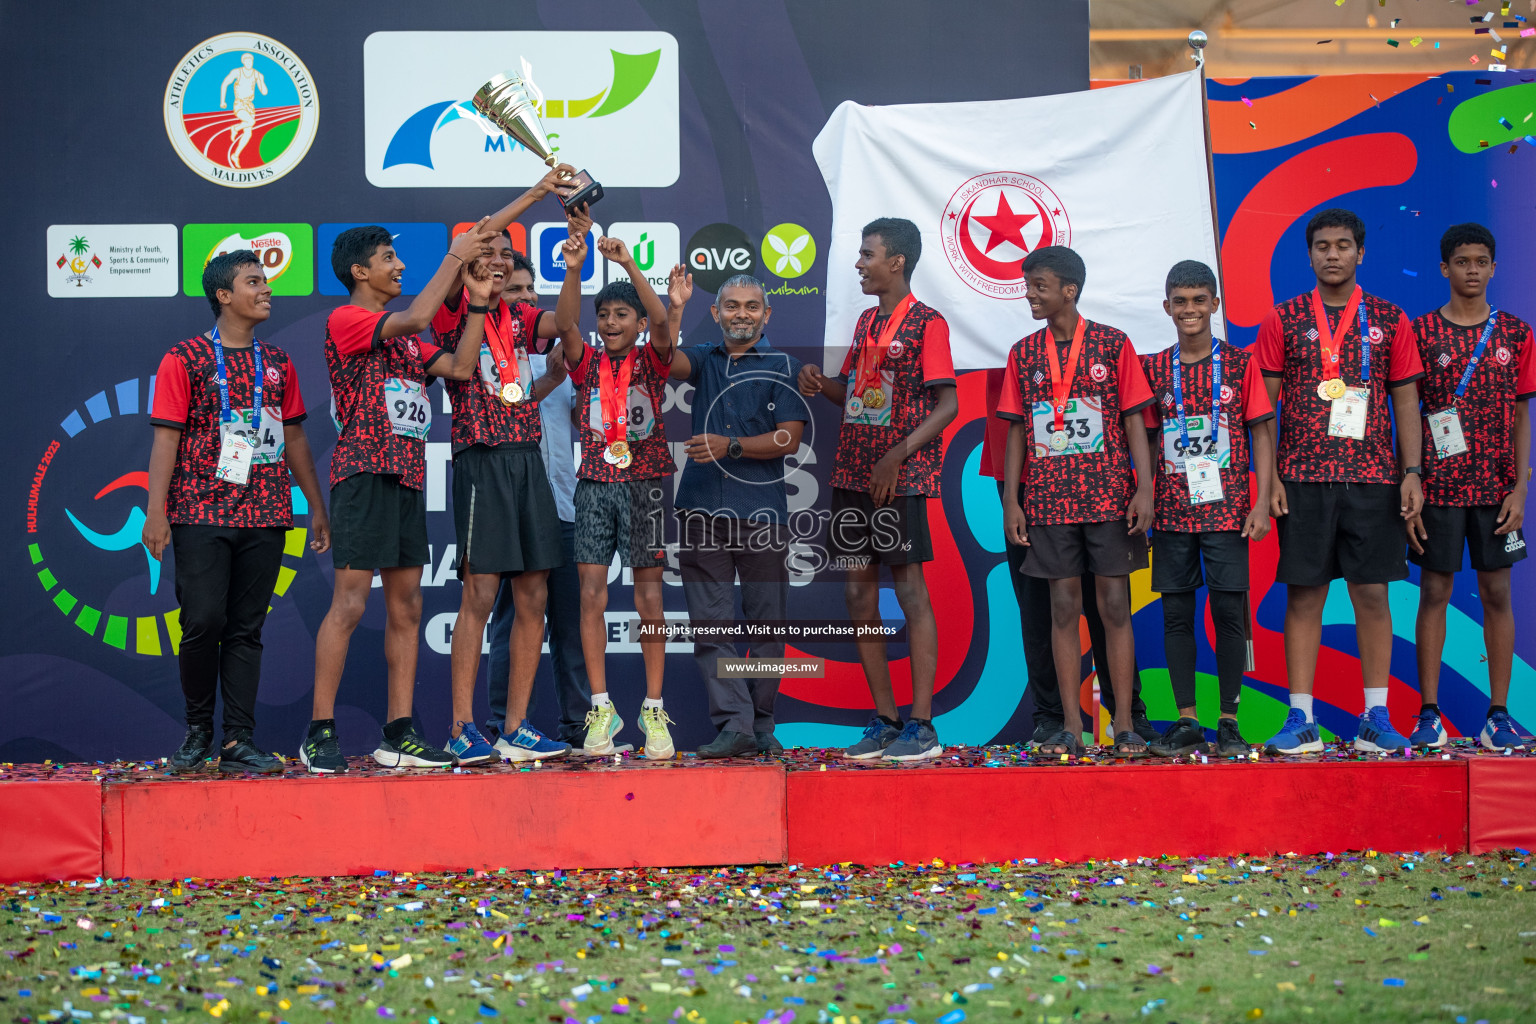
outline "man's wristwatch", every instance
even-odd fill
[[[728,456],[733,459],[740,458],[743,451],[742,446],[738,438],[733,437],[729,439],[727,451]]]
[[[1423,473],[1423,469],[1422,465],[1404,467],[1403,471],[1405,476],[1409,474],[1416,475],[1422,479]]]

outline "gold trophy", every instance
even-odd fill
[[[476,111],[489,123],[539,157],[550,167],[555,167],[556,159],[538,112],[544,104],[544,96],[533,82],[531,68],[526,58],[520,58],[521,76],[508,72],[495,76],[477,91],[471,102]],[[595,203],[604,196],[603,186],[583,170],[568,179],[568,192],[558,198],[566,209]]]

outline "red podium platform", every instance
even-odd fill
[[[1015,750],[954,750],[941,761],[890,768],[825,760],[819,750],[739,762],[555,761],[535,769],[505,765],[453,774],[386,771],[359,760],[355,771],[340,777],[307,777],[295,768],[277,777],[167,776],[156,766],[15,766],[0,773],[0,880],[347,875],[389,870],[535,869],[778,863],[985,861],[1334,852],[1355,849],[1481,851],[1504,847],[1536,848],[1536,758],[1476,755],[1468,747],[1449,759],[1287,759],[1201,765],[1160,761],[1028,765]]]

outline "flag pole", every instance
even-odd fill
[[[1226,294],[1222,262],[1221,237],[1214,174],[1214,164],[1209,115],[1206,70],[1204,50],[1208,43],[1208,36],[1204,31],[1197,29],[1188,33],[1187,42],[1192,51],[1191,57],[1196,63],[1200,78],[1200,95],[1212,223],[1217,264],[1214,268],[1222,296]],[[1254,643],[1252,610],[1245,592],[1244,620],[1245,642],[1245,672],[1252,672],[1256,669]]]

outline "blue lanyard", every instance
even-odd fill
[[[1369,328],[1364,298],[1363,295],[1357,308],[1359,332],[1362,346],[1362,383],[1369,385],[1371,353],[1370,345]]]
[[[1495,327],[1498,312],[1495,308],[1490,313],[1487,323],[1475,347],[1468,366],[1463,373],[1455,390],[1458,400],[1463,397],[1478,366]]]
[[[1213,452],[1216,447],[1219,435],[1219,419],[1221,406],[1222,368],[1220,349],[1220,339],[1212,338],[1212,397],[1211,440]],[[1173,390],[1180,436],[1181,450],[1187,449],[1190,445],[1182,388],[1182,368],[1176,343],[1171,352]]]
[[[216,380],[219,390],[221,406],[221,423],[228,423],[234,420],[229,394],[228,378],[223,347],[218,329],[216,325],[211,333],[216,362]],[[252,349],[254,386],[252,423],[253,447],[260,447],[260,435],[264,374],[259,340],[253,339]]]

